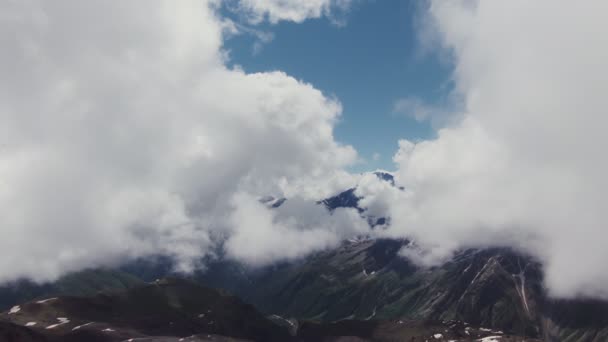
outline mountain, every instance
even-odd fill
[[[464,321],[476,325],[528,336],[540,336],[537,308],[542,291],[540,284],[541,275],[539,265],[508,250],[498,249],[479,251],[471,250],[460,253],[452,260],[438,267],[427,269],[418,268],[399,255],[400,248],[410,243],[405,240],[356,240],[345,243],[338,249],[317,254],[305,262],[288,266],[263,275],[255,280],[252,293],[243,293],[246,299],[266,313],[275,313],[283,316],[332,321],[348,319],[417,319],[445,321],[450,320]]]
[[[0,321],[0,341],[5,342],[11,342],[15,341],[24,342],[48,342],[50,341],[46,336],[31,329],[20,325],[4,321]]]
[[[194,335],[215,335],[259,341],[284,341],[292,339],[287,330],[280,328],[255,310],[253,306],[244,303],[237,298],[191,282],[178,279],[162,279],[149,284],[121,291],[108,292],[86,297],[66,296],[25,303],[14,307],[0,318],[23,327],[28,327],[35,332],[46,335],[50,339],[69,341],[122,341],[134,338],[159,337],[163,336],[183,338]]]
[[[196,284],[201,283],[229,289],[262,312],[255,315],[258,322],[268,316],[275,325],[279,325],[283,334],[288,331],[300,340],[320,341],[354,335],[362,340],[385,341],[413,336],[427,337],[437,334],[457,340],[473,336],[479,338],[503,332],[501,341],[508,341],[507,335],[556,341],[579,342],[608,340],[608,306],[606,302],[594,300],[553,300],[546,298],[542,284],[542,269],[538,262],[507,249],[466,250],[444,264],[433,268],[419,268],[398,254],[402,247],[410,245],[408,240],[372,239],[361,238],[347,241],[337,249],[322,252],[300,261],[251,271],[238,263],[221,261],[211,264],[206,272],[192,275],[191,281],[171,280],[144,282],[131,274],[128,279],[136,279],[129,287],[118,285],[119,291],[105,290],[90,299],[63,297],[48,302],[55,311],[44,313],[34,301],[20,306],[18,313],[2,317],[17,325],[3,326],[1,330],[25,336],[33,341],[54,337],[43,335],[47,331],[23,326],[29,322],[37,322],[40,326],[58,324],[57,317],[66,317],[73,323],[103,322],[109,326],[90,325],[96,335],[109,335],[103,329],[122,331],[126,328],[115,326],[119,322],[145,336],[200,333],[260,340],[258,336],[238,335],[242,328],[225,323],[225,330],[145,330],[137,316],[148,315],[152,326],[162,325],[173,318],[190,319],[192,311],[176,315],[168,303],[170,298],[207,305],[208,298],[235,298]],[[102,274],[108,278],[112,271],[82,272],[65,277],[74,280],[70,284],[85,284]],[[156,276],[154,264],[141,264],[141,276]],[[63,280],[48,287],[76,291],[91,288],[81,285],[66,288]],[[235,314],[226,318],[230,322],[253,314],[244,310],[231,309]],[[171,269],[167,259],[155,267],[157,272],[166,272]],[[121,312],[125,307],[134,307],[131,317]],[[230,306],[219,299],[213,299],[220,306]],[[175,327],[182,329],[192,323],[181,323]],[[199,291],[216,295],[193,294]]]
[[[522,336],[513,336],[455,321],[369,321],[347,320],[329,323],[297,320],[287,320],[274,315],[272,319],[264,317],[251,306],[235,297],[189,281],[173,278],[167,278],[126,290],[108,292],[86,297],[65,296],[24,303],[13,307],[7,312],[0,315],[0,341],[13,342],[21,341],[42,342],[69,341],[108,341],[269,341],[295,342],[340,341],[421,341],[430,339],[440,341],[468,341],[479,340],[522,341]]]
[[[62,295],[93,295],[100,291],[109,290],[128,289],[145,283],[137,277],[129,273],[118,270],[106,269],[90,269],[68,274],[51,283],[39,284],[26,280],[19,281],[0,286],[0,310],[5,309],[22,302],[38,298]]]
[[[228,321],[224,330],[199,330],[205,334],[212,334],[215,338],[241,338],[259,340],[259,335],[246,333],[243,327],[231,325],[238,317],[250,315],[270,333],[286,334],[300,341],[341,340],[353,335],[353,340],[385,341],[418,338],[432,341],[436,333],[453,340],[481,339],[493,334],[503,336],[494,340],[506,341],[513,338],[541,338],[547,341],[586,342],[608,341],[608,302],[586,299],[558,300],[548,298],[542,284],[543,274],[542,265],[531,257],[505,248],[471,249],[461,251],[441,265],[422,269],[401,256],[401,249],[414,247],[409,240],[375,239],[358,237],[347,241],[337,248],[317,253],[301,260],[252,269],[233,261],[219,259],[206,261],[206,269],[189,275],[188,281],[226,290],[253,305],[261,313],[234,309],[235,315],[222,318]],[[166,285],[156,279],[175,276],[170,258],[159,257],[132,262],[116,270],[89,270],[68,275],[51,284],[39,285],[24,281],[0,288],[0,310],[30,300],[64,295],[83,296],[81,307],[100,305],[89,298],[114,298],[118,292],[129,298]],[[111,324],[114,330],[134,329],[142,335],[157,339],[160,333],[181,336],[186,330],[149,331],[138,325],[140,321],[137,315],[146,315],[146,310],[137,311],[133,316],[125,316],[116,308],[111,309],[120,318],[104,317],[96,320]],[[330,211],[343,207],[355,208],[365,217],[365,210],[360,207],[355,187],[318,202]],[[191,292],[189,282],[170,296],[147,296],[145,300],[128,302],[134,307],[140,307],[166,297],[187,298],[195,291],[210,292],[206,286]],[[49,338],[38,330],[22,326],[28,322],[14,320],[18,315],[9,317],[8,321],[22,325],[4,325],[1,330],[16,334],[32,334],[30,338]],[[66,316],[53,315],[45,324],[54,324],[58,317],[79,317],[79,321],[94,320],[85,309]],[[152,315],[156,326],[172,309],[161,301],[153,308],[160,313]],[[279,208],[287,199],[268,197],[259,200],[271,208]],[[390,218],[368,218],[371,226],[390,224]],[[377,172],[376,177],[395,185],[394,179],[389,173]],[[182,312],[180,317],[187,320],[193,312]],[[106,333],[94,338],[108,338]],[[123,321],[124,327],[114,326]],[[29,312],[24,308],[20,315]],[[64,303],[59,299],[54,305]],[[197,335],[199,340],[208,338]],[[191,334],[200,333],[195,329]]]
[[[322,204],[326,206],[328,210],[332,211],[338,208],[356,208],[360,213],[364,211],[358,205],[360,198],[355,193],[356,188],[351,188],[336,195],[324,200],[318,202],[318,204]]]
[[[541,338],[547,341],[588,342],[608,342],[608,303],[600,300],[557,300],[548,298],[542,284],[542,266],[532,258],[504,248],[462,251],[443,264],[433,268],[420,268],[398,254],[401,248],[410,244],[408,240],[370,239],[359,239],[345,242],[340,248],[316,254],[301,262],[275,268],[271,271],[253,274],[249,279],[249,290],[239,293],[264,313],[327,322],[339,322],[347,320],[384,321],[388,320],[445,321],[465,322],[474,326],[515,335]]]
[[[549,341],[578,342],[590,341],[595,342],[608,341],[608,304],[604,301],[588,299],[579,299],[575,300],[547,300],[544,306],[541,321],[544,333],[544,338]]]

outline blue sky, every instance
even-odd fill
[[[254,48],[257,40],[253,34],[238,35],[228,40],[224,47],[230,51],[231,63],[240,65],[247,72],[281,70],[296,78],[312,84],[327,95],[336,97],[343,105],[342,119],[335,129],[336,139],[343,143],[353,145],[365,161],[355,166],[353,171],[361,171],[379,168],[393,170],[392,156],[397,149],[397,140],[404,138],[415,140],[429,138],[434,134],[430,122],[419,122],[403,114],[394,113],[394,103],[401,98],[416,98],[425,103],[432,105],[444,103],[449,91],[450,69],[445,63],[441,63],[437,55],[432,53],[423,53],[417,39],[419,14],[414,1],[391,0],[357,2],[342,18],[345,25],[337,25],[328,18],[309,20],[302,23],[281,22],[274,25],[263,22],[254,29],[272,33],[275,38],[258,49]],[[379,158],[373,159],[374,154],[379,154]]]

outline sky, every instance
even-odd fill
[[[162,255],[171,257],[179,273],[205,268],[204,260],[224,257],[254,268],[300,259],[356,236],[406,238],[415,241],[414,247],[405,247],[400,253],[423,267],[440,264],[464,248],[508,247],[541,261],[549,294],[558,298],[589,297],[608,299],[606,200],[608,181],[606,94],[608,90],[607,2],[428,0],[417,6],[401,1],[334,0],[148,0],[89,2],[32,0],[0,2],[0,232],[0,284],[25,278],[44,283],[83,268],[120,265],[136,259]],[[363,211],[345,208],[330,212],[316,202],[355,186]],[[362,170],[392,169],[397,187]],[[368,216],[392,218],[385,226],[370,230]],[[269,196],[288,199],[278,210],[259,199]]]
[[[421,140],[433,136],[434,130],[429,121],[420,121],[405,113],[394,110],[396,103],[402,98],[414,98],[423,103],[436,106],[445,105],[451,88],[449,62],[440,60],[440,56],[432,51],[426,51],[420,40],[420,13],[423,9],[423,3],[417,1],[386,0],[382,1],[358,1],[353,3],[347,12],[339,14],[339,19],[325,17],[306,21],[301,23],[281,22],[274,24],[267,22],[257,25],[255,29],[266,33],[273,38],[263,44],[255,34],[236,35],[225,42],[225,47],[229,52],[231,65],[239,65],[247,72],[260,72],[272,70],[281,70],[298,79],[312,84],[327,95],[337,97],[343,108],[341,120],[334,128],[336,140],[354,146],[358,151],[361,162],[353,166],[352,170],[358,172],[380,169],[393,170],[395,166],[392,160],[399,139]],[[226,5],[224,11],[238,22],[242,17],[230,10],[233,6]]]

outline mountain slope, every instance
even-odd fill
[[[559,300],[547,298],[542,282],[542,266],[530,257],[502,248],[462,251],[440,266],[426,269],[417,267],[399,255],[399,250],[410,243],[405,240],[380,240],[360,239],[346,242],[339,248],[317,254],[303,261],[249,274],[247,282],[250,286],[239,294],[267,314],[331,322],[354,319],[359,320],[411,320],[458,321],[520,336],[542,337],[548,341],[589,342],[608,341],[608,303],[600,300]]]
[[[408,241],[382,240],[352,241],[335,250],[320,253],[303,263],[292,265],[256,278],[254,293],[245,298],[265,312],[288,316],[331,321],[346,319],[401,319],[461,320],[474,324],[521,334],[534,336],[539,335],[535,301],[541,290],[539,286],[540,272],[537,264],[528,264],[527,268],[520,266],[524,259],[507,250],[469,251],[462,253],[450,262],[432,269],[419,269],[397,253]],[[520,276],[521,271],[528,280],[523,287],[523,298]]]
[[[122,291],[100,294],[90,297],[62,297],[27,303],[14,307],[0,318],[22,326],[28,326],[35,331],[48,334],[52,338],[85,340],[85,335],[89,334],[91,339],[114,341],[151,336],[165,336],[184,337],[201,334],[230,336],[237,338],[265,341],[284,341],[290,338],[286,330],[281,329],[256,311],[252,306],[244,303],[235,297],[222,294],[215,290],[201,286],[191,282],[175,279],[163,279],[150,284]]]
[[[24,280],[9,284],[0,286],[0,310],[6,309],[16,304],[37,298],[48,297],[63,295],[93,295],[101,291],[126,289],[141,285],[145,283],[133,275],[119,270],[105,269],[90,269],[82,271],[68,274],[54,282],[45,284],[37,284],[30,281]]]
[[[0,341],[3,342],[44,342],[49,342],[50,340],[46,336],[26,327],[19,325],[13,323],[0,321]]]
[[[329,323],[294,320],[286,320],[274,315],[273,321],[261,315],[250,305],[244,303],[237,298],[188,281],[170,278],[160,280],[135,288],[87,297],[57,297],[21,304],[0,315],[0,342],[29,341],[33,342],[84,341],[88,342],[102,341],[106,342],[129,341],[269,341],[302,342],[335,341],[421,341],[425,340],[452,341],[470,341],[497,336],[491,340],[510,341],[521,341],[522,337],[475,327],[462,322],[372,320],[368,321],[351,320]]]

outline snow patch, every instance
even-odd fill
[[[17,313],[22,310],[20,306],[13,306],[8,313],[9,315]]]
[[[45,329],[53,329],[59,326],[66,324],[70,322],[68,318],[64,317],[59,317],[55,318],[59,321],[59,323],[53,324],[46,327]]]
[[[365,318],[365,320],[371,320],[374,316],[375,318],[376,314],[377,306],[375,306],[372,313],[369,317]]]
[[[28,322],[24,325],[27,327],[35,326],[37,323],[38,322]]]
[[[525,310],[528,315],[530,315],[530,309],[527,300],[527,298],[525,290],[525,280],[526,282],[525,273],[525,267],[519,274],[513,275],[513,277],[520,280],[520,287],[517,286],[517,281],[515,287],[518,294],[522,300],[522,303]]]
[[[73,330],[78,330],[86,326],[93,324],[93,322],[90,322],[88,323],[74,327],[72,330],[75,331]]]
[[[443,338],[443,334],[437,333],[439,334],[435,334],[432,336],[436,339],[441,339]]]
[[[50,298],[42,300],[35,302],[38,304],[44,304],[48,302],[53,301],[59,298],[55,297],[54,298]]]
[[[500,342],[501,336],[489,336],[477,340],[477,341],[482,342]]]
[[[285,318],[275,314],[274,314],[270,316],[276,319],[283,321],[289,324],[290,326],[295,327],[295,324],[289,320]]]

